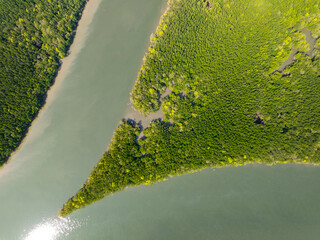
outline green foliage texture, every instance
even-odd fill
[[[66,56],[69,47],[73,39],[74,34],[79,18],[87,0],[0,0],[0,166],[8,158],[13,150],[18,146],[26,132],[32,120],[34,119],[44,102],[46,92],[52,84],[57,71],[60,65],[59,60]]]
[[[156,33],[151,38],[151,43],[131,95],[132,102],[141,113],[148,114],[161,109],[165,114],[163,120],[154,121],[143,131],[144,137],[135,142],[134,133],[138,126],[124,121],[116,131],[113,143],[79,192],[66,203],[60,213],[64,216],[103,197],[132,185],[149,184],[162,180],[170,176],[209,167],[236,166],[254,162],[270,164],[291,162],[317,164],[320,160],[320,97],[320,58],[319,51],[320,19],[319,0],[184,0],[171,0],[169,10],[163,15]],[[293,48],[298,50],[294,62],[285,68],[286,74],[275,72],[291,54]],[[306,29],[312,33],[314,46],[307,41],[302,29]],[[159,98],[168,88],[172,91],[167,97]],[[127,135],[128,126],[132,134]],[[306,53],[313,49],[312,55]]]

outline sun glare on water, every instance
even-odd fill
[[[54,218],[52,219],[48,219],[37,225],[25,236],[21,239],[24,240],[56,240],[59,236],[63,235],[66,236],[71,232],[82,225],[79,221],[71,220],[68,218]]]

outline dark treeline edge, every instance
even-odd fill
[[[81,14],[88,0],[67,0],[63,1],[55,0],[0,0],[0,116],[0,166],[5,162],[21,142],[27,131],[32,121],[37,115],[39,110],[43,105],[45,101],[47,91],[53,83],[58,70],[60,66],[60,60],[66,56],[74,37],[77,24],[81,17]]]

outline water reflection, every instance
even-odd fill
[[[73,231],[86,223],[86,221],[85,220],[81,222],[77,220],[72,220],[69,218],[53,218],[51,219],[47,219],[42,222],[34,227],[34,228],[20,239],[25,240],[55,240],[60,236],[67,236]]]

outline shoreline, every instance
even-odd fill
[[[157,112],[151,113],[145,116],[143,116],[136,108],[135,109],[131,100],[131,94],[134,87],[137,81],[137,77],[136,78],[133,83],[130,94],[129,102],[126,109],[124,114],[123,119],[129,119],[141,124],[143,130],[147,128],[152,121],[158,119],[163,119],[164,115],[165,115],[162,110],[162,109],[161,105],[160,108]],[[170,5],[168,0],[166,0],[166,2],[162,8],[161,7],[160,19],[158,23],[156,23],[156,25],[150,36],[152,36],[157,30],[162,21],[162,19],[163,15],[167,13],[170,8]],[[142,59],[139,69],[143,66],[145,57],[148,53],[148,51],[146,51]],[[149,39],[148,45],[147,43],[146,50],[150,46],[151,42]],[[168,95],[167,91],[159,98],[162,99],[164,95]],[[142,136],[143,132],[142,130],[139,139]],[[140,69],[137,74],[137,75],[138,76]]]
[[[131,100],[131,92],[130,95],[130,99],[127,105],[128,106],[124,115],[123,119],[132,120],[140,124],[142,128],[138,139],[143,136],[143,130],[147,128],[152,121],[159,119],[163,120],[164,113],[163,113],[161,104],[158,111],[149,114],[144,116],[135,108]],[[182,173],[184,174],[201,171],[209,168],[214,170],[218,168],[231,167],[239,167],[249,165],[262,165],[268,167],[272,166],[295,165],[302,165],[308,167],[320,167],[320,163],[311,162],[304,160],[299,161],[295,160],[285,160],[283,161],[275,161],[271,163],[267,163],[258,161],[250,161],[243,163],[225,164],[227,165],[208,166],[195,170],[188,172]],[[169,0],[167,0],[161,10],[161,16],[159,21],[155,29],[151,34],[152,35],[154,34],[161,23],[163,15],[169,11],[170,7]],[[168,95],[171,91],[168,87],[165,93],[160,96],[160,101],[164,97]],[[145,57],[148,53],[148,50],[144,55],[142,62],[139,69],[143,66]],[[137,82],[137,78],[133,84],[132,90]],[[176,175],[170,175],[168,177],[178,176]],[[152,42],[149,41],[148,48]],[[308,42],[310,45],[310,38]],[[311,40],[318,39],[316,38]]]
[[[61,86],[63,81],[68,75],[78,54],[80,53],[87,39],[89,27],[98,8],[102,0],[88,0],[85,4],[84,8],[81,14],[80,20],[78,21],[76,29],[74,31],[75,33],[73,41],[70,46],[68,51],[68,55],[64,58],[60,59],[61,63],[53,80],[53,84],[51,86],[48,90],[42,106],[26,131],[26,133],[20,143],[14,151],[12,151],[10,155],[0,168],[1,175],[4,168],[8,165],[11,160],[24,145],[29,141],[41,134],[47,126],[44,127],[44,129],[36,129],[35,125],[38,119],[43,116],[44,113],[48,108],[51,104],[55,98],[57,92]]]
[[[163,114],[161,104],[158,111],[146,115],[138,113],[139,105],[136,109],[131,98],[128,104],[127,110],[123,118],[129,120],[123,122],[123,128],[119,127],[114,131],[112,139],[106,149],[107,154],[103,155],[79,190],[67,201],[59,211],[59,215],[65,217],[72,212],[89,205],[96,201],[133,186],[146,185],[152,184],[163,181],[169,178],[194,172],[199,172],[205,169],[211,168],[212,170],[225,167],[238,167],[246,165],[251,165],[258,166],[262,165],[267,167],[283,165],[290,166],[289,165],[319,166],[319,162],[307,161],[304,159],[286,159],[286,155],[279,157],[284,160],[282,161],[271,158],[264,161],[258,158],[248,158],[245,156],[232,159],[228,157],[229,153],[225,154],[205,155],[200,152],[191,156],[185,152],[185,157],[179,160],[179,155],[184,153],[179,150],[180,146],[173,141],[171,145],[180,151],[173,150],[168,145],[167,140],[163,149],[161,145],[163,143],[156,137],[162,137],[171,134],[164,131],[158,134],[162,129],[155,128],[151,133],[150,142],[142,143],[141,151],[138,151],[141,146],[137,140],[144,134],[142,130],[149,127],[152,120],[162,118]],[[164,94],[159,94],[164,88],[157,87],[158,95],[154,94],[154,98],[160,100],[170,92],[170,81]],[[142,167],[137,169],[132,165],[123,165],[122,156],[126,162],[130,159],[134,161],[142,161]],[[171,13],[175,10],[167,3],[167,7],[160,19],[159,25],[164,23],[164,16],[167,12]],[[183,142],[181,145],[188,147],[187,142],[183,137],[188,137],[192,143],[192,135],[182,135],[178,143]],[[133,173],[137,176],[137,181],[126,181],[131,178],[131,173],[129,173],[132,169],[137,170]],[[200,146],[201,150],[208,151],[204,148],[211,145],[199,143],[195,148],[196,149]],[[148,46],[161,43],[160,38],[154,39],[154,43],[151,39]],[[197,164],[190,163],[190,157],[194,158],[194,155],[198,160]],[[139,80],[135,79],[133,89],[136,87]],[[146,51],[144,56],[151,55],[150,51]],[[130,120],[140,124],[140,127],[133,124]],[[146,64],[145,60],[142,60],[140,67]],[[159,154],[156,154],[153,150],[159,148]],[[203,128],[205,134],[210,128]],[[177,159],[171,157],[173,152]],[[142,97],[144,91],[138,93]],[[105,182],[105,185],[101,186],[100,182]],[[87,196],[88,190],[90,193],[90,197]],[[231,147],[228,152],[232,153]],[[203,158],[197,157],[202,154]],[[141,69],[138,73],[138,78],[141,71]],[[250,139],[250,136],[243,140]],[[220,151],[219,147],[215,151]],[[184,95],[183,91],[179,92]],[[156,135],[155,139],[151,138]],[[155,29],[159,30],[159,26]],[[154,78],[153,74],[150,78]],[[129,131],[130,135],[126,135]]]

